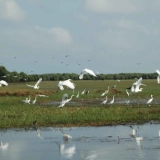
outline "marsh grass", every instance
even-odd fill
[[[69,97],[73,94],[72,90],[67,88],[63,91],[57,91],[57,86],[58,82],[42,82],[39,90],[35,90],[26,86],[25,83],[19,84],[11,84],[7,87],[0,87],[0,128],[11,128],[16,127],[20,128],[25,127],[33,127],[33,121],[37,120],[37,125],[40,126],[97,126],[112,125],[134,123],[145,123],[151,121],[160,121],[160,104],[151,104],[151,106],[144,104],[140,104],[139,107],[135,104],[126,105],[122,104],[104,105],[99,105],[101,103],[90,105],[84,103],[88,100],[94,100],[97,98],[100,103],[103,98],[99,96],[106,90],[108,86],[112,87],[115,83],[115,81],[83,81],[74,81],[76,88],[73,95],[75,95],[80,91],[80,99],[73,98],[73,101],[80,102],[84,102],[79,106],[74,106],[74,104],[67,104],[62,108],[58,108],[57,105],[45,105],[41,106],[42,103],[46,102],[52,102],[56,101],[61,102],[62,96],[66,92],[69,96]],[[117,85],[116,90],[111,90],[107,95],[110,101],[115,94],[115,101],[118,101],[120,99],[136,99],[138,95],[134,94],[129,97],[126,95],[125,88],[129,87],[135,80],[121,80]],[[144,89],[139,95],[139,99],[142,100],[143,99],[148,100],[151,94],[154,94],[154,99],[159,100],[160,98],[160,85],[156,84],[156,80],[143,80],[143,83],[147,85],[143,87]],[[35,105],[30,104],[30,105],[22,103],[21,100],[26,98],[29,95],[31,95],[33,101],[35,94],[44,94],[49,96],[48,98],[44,97],[38,97]],[[81,93],[85,88],[90,90],[89,94],[81,95]]]

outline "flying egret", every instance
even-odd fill
[[[160,71],[158,70],[155,71],[158,73],[157,79],[157,83],[160,84]]]
[[[2,140],[0,144],[0,149],[5,150],[8,148],[9,144],[10,143],[5,143],[3,144]]]
[[[87,73],[94,76],[95,77],[97,77],[93,71],[89,69],[86,69],[82,70],[79,76],[79,79],[83,79],[84,74]]]
[[[72,89],[75,89],[75,84],[71,82],[71,79],[70,79],[63,81],[59,81],[58,86],[60,89],[60,90],[64,90],[64,89],[63,85],[68,87]]]
[[[113,95],[113,97],[112,101],[109,102],[109,104],[113,104],[114,103],[114,99],[115,95]]]
[[[48,97],[50,96],[39,94],[36,96],[43,97]]]
[[[39,89],[39,86],[38,86],[42,80],[42,78],[40,78],[34,86],[32,85],[25,84],[28,85],[26,86],[33,87],[35,89]]]
[[[151,95],[151,97],[147,102],[147,104],[150,104],[153,100],[153,95]]]
[[[64,106],[64,105],[70,101],[71,101],[71,100],[74,95],[72,95],[68,100],[67,97],[68,99],[68,94],[64,94],[62,98],[62,101],[59,107],[59,108]]]
[[[145,86],[147,85],[140,83],[142,82],[142,78],[143,77],[139,78],[135,85],[134,92],[137,92],[135,93],[140,92],[141,92],[143,88],[140,88],[140,85],[145,85]]]
[[[108,90],[104,90],[106,91],[100,95],[103,96],[109,92],[109,87],[108,85]]]
[[[107,95],[105,99],[101,104],[106,104],[108,99],[107,100]]]
[[[0,88],[3,84],[3,86],[8,86],[8,83],[6,81],[2,80],[0,80]]]

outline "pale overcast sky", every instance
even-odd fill
[[[87,68],[97,72],[106,74],[111,73],[131,73],[135,72],[146,73],[153,73],[156,69],[160,69],[160,0],[74,0],[0,0],[0,65],[5,66],[7,70],[11,71],[24,72],[28,74],[33,73],[37,74],[48,73],[75,73],[79,74],[83,69]]]

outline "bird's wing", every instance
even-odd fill
[[[66,86],[72,89],[75,89],[75,84],[71,82],[70,83],[70,79],[64,81],[63,80],[61,84]]]
[[[88,73],[96,77],[97,77],[93,71],[89,69],[84,69],[83,71]]]
[[[25,84],[30,87],[34,87],[35,86],[31,85]]]
[[[42,80],[42,78],[40,78],[35,85],[35,87],[36,85],[37,87]]]
[[[141,84],[142,80],[142,76],[141,78],[139,78],[137,82],[136,87],[139,87],[142,83]]]
[[[83,79],[83,75],[85,74],[81,72],[80,76],[79,74],[79,79]]]
[[[8,86],[8,83],[6,81],[2,80],[1,79],[0,84],[7,86]]]
[[[158,70],[155,71],[160,75],[160,71]]]

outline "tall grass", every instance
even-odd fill
[[[73,91],[70,89],[65,87],[64,91],[57,91],[57,86],[58,82],[48,82],[42,81],[39,90],[35,90],[26,86],[25,83],[19,84],[11,84],[7,87],[0,87],[0,128],[27,127],[33,126],[33,121],[37,120],[37,125],[40,126],[93,126],[112,125],[132,123],[143,123],[151,121],[160,121],[160,109],[159,104],[152,104],[151,106],[143,104],[140,104],[139,107],[135,104],[129,105],[116,104],[110,105],[99,105],[103,98],[100,96],[110,85],[110,89],[116,82],[117,86],[116,90],[110,90],[107,96],[110,100],[114,94],[116,102],[120,99],[135,99],[137,98],[136,94],[132,94],[129,98],[125,92],[125,88],[129,87],[135,80],[122,80],[120,83],[112,80],[108,81],[83,81],[72,81],[77,85],[74,94],[76,95],[79,90],[80,94],[80,99],[73,98],[73,102],[74,101],[81,105],[77,106],[73,104],[67,104],[62,108],[58,108],[56,104],[48,105],[48,102],[61,102],[62,96],[64,93],[68,93],[69,96],[73,94]],[[155,100],[159,101],[160,97],[160,85],[156,84],[156,80],[143,80],[143,83],[147,85],[143,87],[145,89],[140,93],[138,98],[148,100],[151,94],[153,94]],[[49,96],[48,98],[44,97],[38,97],[35,105],[22,103],[21,100],[26,98],[29,95],[31,95],[33,101],[35,94],[44,94]],[[92,105],[88,105],[87,100],[94,100],[98,98],[98,103]],[[81,93],[85,88],[90,90],[89,94],[81,95]]]

